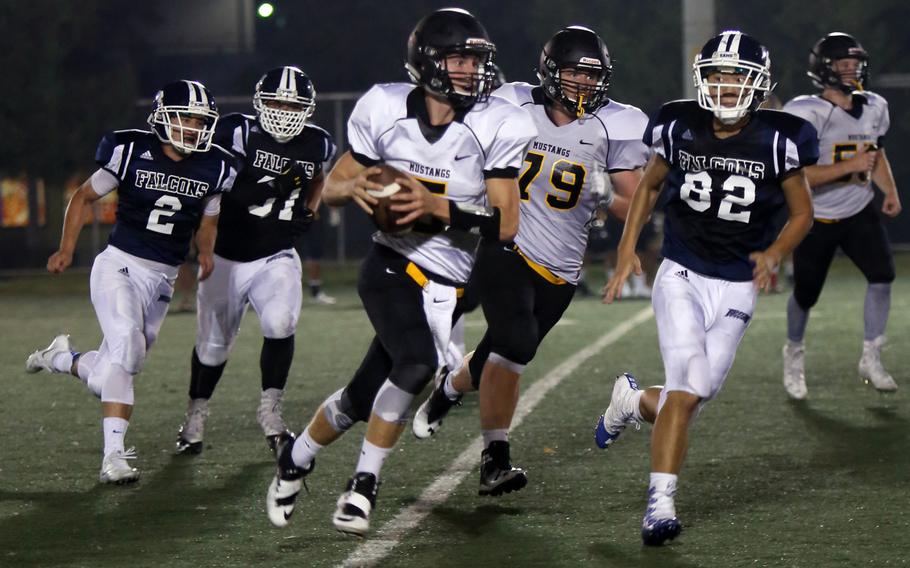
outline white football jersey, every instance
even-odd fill
[[[377,84],[359,99],[348,122],[348,137],[354,157],[361,163],[383,162],[408,173],[425,184],[431,192],[457,202],[483,206],[487,205],[485,182],[486,177],[515,177],[520,169],[528,142],[537,134],[533,123],[521,109],[503,98],[492,96],[486,102],[474,105],[470,110],[445,127],[427,127],[428,121],[417,119],[426,113],[422,88],[406,83]],[[447,230],[434,235],[417,232],[394,235],[377,232],[373,237],[375,241],[395,250],[422,268],[460,283],[466,283],[472,270],[479,237],[460,230]]]
[[[588,238],[588,226],[603,195],[594,191],[596,177],[611,171],[630,170],[644,166],[649,156],[649,148],[641,141],[649,119],[639,108],[612,101],[598,110],[562,127],[556,126],[547,115],[544,104],[544,94],[541,88],[527,83],[507,83],[494,93],[515,102],[531,116],[538,131],[537,137],[532,141],[524,158],[525,166],[519,179],[521,191],[520,223],[516,243],[525,256],[573,284],[578,282]]]
[[[817,95],[800,96],[787,103],[783,110],[807,120],[817,129],[819,140],[819,156],[818,165],[829,165],[853,157],[860,145],[880,145],[890,125],[887,101],[879,95],[866,91],[862,93],[854,93],[854,109],[849,112]],[[873,198],[871,177],[863,174],[852,174],[843,178],[812,189],[815,218],[828,219],[843,219],[859,213]]]

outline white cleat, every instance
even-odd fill
[[[283,389],[270,388],[262,392],[260,404],[257,413],[257,419],[261,427],[266,438],[267,443],[271,450],[275,451],[276,444],[279,436],[288,431],[286,424],[282,416],[282,405]]]
[[[43,370],[50,372],[57,372],[53,366],[53,359],[57,354],[71,352],[69,335],[62,334],[55,337],[49,346],[42,350],[37,350],[28,357],[25,369],[27,373],[36,373]]]
[[[303,476],[293,479],[281,479],[280,475],[276,475],[273,479],[268,489],[267,498],[267,512],[270,522],[275,526],[281,528],[286,527],[289,523],[295,507],[297,498],[301,490],[303,483]]]
[[[201,453],[203,449],[203,440],[205,421],[209,414],[208,405],[208,399],[190,399],[183,424],[179,427],[176,445],[176,453],[180,454],[197,455]]]
[[[364,537],[369,530],[369,516],[375,505],[378,488],[378,482],[375,474],[359,472],[348,482],[347,489],[339,498],[336,504],[336,510],[333,516],[333,526],[340,532],[355,536]]]
[[[129,465],[126,460],[132,460],[136,458],[136,453],[134,447],[127,450],[119,450],[112,452],[104,457],[99,477],[100,483],[111,484],[127,484],[135,482],[139,479],[140,474],[139,470]]]
[[[891,392],[896,391],[898,387],[892,376],[885,370],[881,361],[881,350],[886,341],[885,335],[882,335],[871,341],[864,341],[863,346],[863,353],[858,366],[859,373],[862,380],[867,383],[871,383],[873,387],[879,391],[886,392]]]
[[[635,405],[640,399],[634,395],[641,392],[634,376],[630,373],[624,373],[616,377],[612,392],[610,404],[598,421],[595,428],[595,441],[597,446],[602,449],[607,449],[618,437],[629,423],[635,423],[638,428],[638,422],[635,417]]]
[[[313,297],[313,301],[317,304],[324,305],[335,305],[337,302],[336,298],[332,297],[324,292],[320,291],[317,295]]]
[[[788,341],[783,348],[783,383],[786,390],[791,399],[798,400],[804,400],[808,393],[805,381],[804,367],[805,353],[804,344]]]

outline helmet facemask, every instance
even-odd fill
[[[720,122],[727,125],[734,124],[760,105],[773,88],[770,77],[770,69],[766,66],[737,58],[723,57],[713,57],[709,59],[701,59],[697,56],[693,66],[695,86],[698,92],[698,103],[701,108],[711,111]],[[730,81],[718,81],[717,76],[729,77]],[[736,97],[734,104],[729,104],[731,94]],[[713,81],[708,79],[714,75]]]
[[[481,38],[469,38],[467,44],[456,46],[443,50],[439,50],[430,46],[423,48],[423,53],[432,63],[432,69],[419,70],[406,63],[406,69],[414,82],[422,85],[431,93],[445,97],[455,108],[467,108],[477,103],[486,102],[493,89],[496,79],[496,68],[494,64],[495,46],[490,42]],[[465,72],[449,69],[448,58],[453,56],[473,56],[478,60],[474,72]]]
[[[181,154],[189,154],[195,152],[206,152],[211,148],[212,138],[218,118],[218,112],[204,104],[178,105],[163,105],[159,99],[158,104],[148,118],[148,122],[162,142],[169,143]],[[200,119],[203,124],[200,128],[187,125],[183,122],[191,118]]]
[[[263,129],[280,143],[285,143],[301,133],[306,122],[315,110],[315,96],[311,98],[301,96],[296,92],[279,89],[275,92],[269,92],[257,91],[254,96],[253,104],[259,122]],[[280,108],[291,104],[292,108]]]
[[[544,62],[548,71],[547,76],[539,77],[548,95],[555,100],[559,102],[570,112],[574,113],[578,119],[586,113],[594,113],[607,102],[606,94],[610,84],[611,70],[602,66],[599,60],[591,58],[584,58],[576,65],[558,68],[556,61],[546,57]],[[595,78],[594,84],[582,82],[563,77],[563,71],[573,71],[587,74]]]
[[[837,59],[825,59],[824,63],[828,68],[830,75],[829,81],[837,88],[848,94],[855,90],[863,91],[868,72],[867,68],[868,62],[864,57],[845,57]],[[854,69],[838,69],[842,62],[851,61],[856,61],[856,65]]]

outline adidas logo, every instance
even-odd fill
[[[149,160],[153,160],[153,156],[151,154],[149,150],[144,151],[139,157],[140,159]]]
[[[119,268],[118,272],[125,275],[129,276],[129,272],[128,267],[124,267],[120,269]]]
[[[687,129],[682,133],[681,138],[682,140],[686,140],[690,141],[693,140],[693,136],[690,130]]]
[[[676,272],[675,275],[685,280],[688,280],[688,271],[684,269]]]

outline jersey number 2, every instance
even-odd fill
[[[155,209],[153,209],[149,216],[146,228],[151,231],[167,235],[172,234],[174,223],[162,223],[160,218],[169,218],[182,209],[182,205],[180,201],[177,197],[167,195],[159,198],[154,205]]]
[[[753,181],[746,177],[738,175],[731,175],[722,183],[722,188],[725,194],[718,208],[717,217],[723,220],[749,223],[751,214],[746,208],[755,201],[755,185]],[[680,187],[680,198],[696,211],[703,212],[709,209],[711,204],[712,177],[705,171],[697,173],[686,173],[684,182]],[[741,209],[735,211],[733,210],[734,205]],[[739,190],[742,194],[738,195]]]

